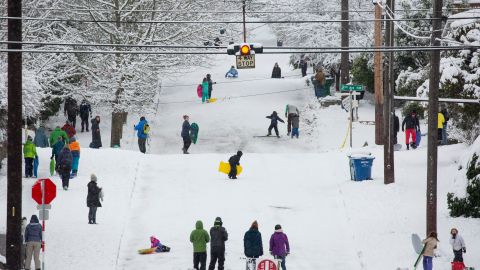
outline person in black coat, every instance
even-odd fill
[[[216,82],[213,82],[211,76],[211,74],[207,74],[206,77],[208,84],[208,99],[211,99],[212,96],[213,84],[216,84]]]
[[[256,259],[262,256],[263,256],[263,249],[262,238],[261,234],[258,229],[258,225],[257,221],[254,221],[251,226],[249,230],[245,233],[244,238],[244,253],[247,258],[247,269],[249,269],[248,266],[249,263],[255,265],[256,265]]]
[[[64,107],[64,115],[67,116],[69,122],[70,121],[71,122],[73,127],[75,128],[76,122],[76,117],[78,113],[78,107],[77,102],[74,98],[70,97],[69,97],[65,100]]]
[[[271,134],[272,129],[274,129],[277,137],[281,137],[279,136],[278,125],[278,121],[285,123],[278,115],[276,111],[272,111],[274,112],[269,116],[266,116],[266,118],[271,119],[271,123],[268,129],[268,133],[267,136],[270,136]]]
[[[409,149],[410,144],[413,148],[416,148],[416,132],[420,132],[420,127],[418,118],[415,110],[413,110],[410,114],[405,117],[402,123],[402,131],[405,131],[406,141],[406,145],[408,151]],[[412,139],[411,144],[410,141],[410,136]]]
[[[300,60],[300,64],[299,65],[301,70],[302,76],[303,77],[305,77],[307,74],[308,63],[305,59],[301,59],[303,60]]]
[[[229,159],[230,168],[231,168],[229,173],[228,176],[231,179],[237,179],[237,166],[241,165],[240,164],[240,159],[243,154],[242,151],[238,151],[236,155],[231,156]]]
[[[274,67],[272,71],[272,75],[271,78],[281,78],[281,70],[278,64],[279,63],[275,63]]]
[[[91,180],[88,184],[87,207],[89,207],[89,215],[88,213],[89,224],[96,224],[96,215],[97,209],[98,207],[102,207],[100,200],[104,201],[103,200],[103,195],[102,188],[98,187],[97,182],[97,178],[95,174],[91,174]]]
[[[397,144],[398,142],[397,135],[400,129],[399,119],[398,116],[397,117],[394,111],[393,113],[394,129],[394,144]]]
[[[73,158],[73,157],[68,145],[66,145],[60,153],[58,158],[58,162],[56,165],[57,171],[61,177],[62,181],[62,185],[64,190],[67,190],[69,186],[70,173],[72,168]]]
[[[92,141],[90,144],[90,148],[94,148],[97,149],[101,147],[102,147],[101,136],[99,126],[100,120],[100,116],[96,116],[95,118],[91,120],[91,123]]]
[[[217,259],[218,261],[218,270],[224,270],[225,252],[225,243],[228,239],[228,234],[225,228],[222,227],[223,223],[221,218],[217,217],[215,220],[214,225],[210,230],[210,234],[211,260],[209,265],[208,270],[214,270]]]
[[[183,142],[183,147],[182,149],[184,154],[189,154],[188,150],[192,142],[190,134],[191,128],[191,126],[189,122],[189,117],[188,115],[184,115],[183,117],[184,121],[182,125],[181,138],[182,136]]]
[[[88,120],[92,113],[90,103],[85,99],[83,99],[80,105],[79,112],[81,120],[81,132],[85,132],[84,131],[86,127],[86,131],[89,132],[89,125]]]

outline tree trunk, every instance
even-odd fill
[[[120,147],[120,141],[122,137],[123,129],[123,125],[124,113],[122,112],[117,112],[113,111],[112,114],[111,135],[111,147]]]

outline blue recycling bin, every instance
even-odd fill
[[[356,156],[349,156],[350,166],[351,180],[354,181],[372,180],[371,174],[374,157],[363,155],[365,156],[358,155],[354,155]]]

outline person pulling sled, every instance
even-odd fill
[[[231,156],[229,159],[230,168],[231,168],[229,173],[228,175],[229,179],[237,179],[237,166],[241,165],[240,164],[240,159],[243,154],[242,151],[238,151],[236,155]]]

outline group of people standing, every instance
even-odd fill
[[[211,76],[211,74],[207,74],[206,77],[203,78],[202,82],[197,88],[197,92],[199,95],[200,97],[200,93],[201,93],[202,103],[209,102],[209,101],[212,97],[213,84],[216,84],[216,82],[213,82]]]
[[[424,245],[422,256],[423,256],[423,270],[433,270],[433,263],[434,251],[437,247],[438,241],[439,243],[437,232],[431,232],[428,237],[424,240],[422,242]],[[465,267],[463,263],[463,253],[466,253],[466,247],[465,242],[461,235],[458,234],[458,229],[452,228],[450,232],[450,237],[449,242],[452,247],[453,253],[454,255],[453,264],[460,263],[463,270]]]
[[[203,222],[199,220],[195,223],[195,228],[190,235],[190,241],[193,246],[193,267],[197,270],[206,270],[207,254],[207,243],[210,243],[210,253],[211,259],[207,270],[214,270],[218,261],[218,270],[224,270],[225,256],[225,243],[228,239],[228,235],[227,231],[223,226],[223,222],[221,218],[217,217],[214,222],[214,226],[210,228],[210,234],[203,227]],[[247,269],[256,269],[256,258],[263,256],[263,248],[262,237],[258,227],[258,222],[254,221],[247,232],[244,235],[244,253],[247,258]],[[281,225],[275,225],[275,231],[271,236],[269,243],[269,250],[271,255],[281,262],[282,269],[286,270],[286,257],[290,252],[290,248],[287,235],[283,231]],[[250,263],[255,265],[255,268],[249,268]]]

